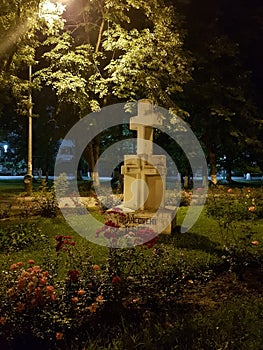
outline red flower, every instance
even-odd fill
[[[159,237],[157,237],[153,238],[154,239],[148,241],[142,244],[145,246],[149,249],[153,247],[156,243],[158,241]]]
[[[62,235],[58,235],[54,238],[58,241],[62,241],[63,240],[63,236]]]
[[[58,340],[62,340],[64,336],[65,335],[61,332],[56,332],[56,339]]]
[[[72,282],[76,282],[78,280],[79,276],[79,274],[80,274],[78,270],[69,270],[67,274]]]
[[[31,265],[35,264],[35,261],[33,259],[29,259],[31,260],[28,260],[28,264]]]
[[[122,282],[121,281],[121,277],[119,276],[114,276],[112,279],[112,283],[114,284]]]
[[[64,244],[65,243],[61,240],[57,240],[60,242],[56,245],[56,248],[55,248],[57,252],[62,249],[62,248]]]
[[[72,239],[72,236],[67,236],[59,235],[55,237],[56,241],[58,242],[55,249],[56,249],[57,252],[61,250],[62,249],[66,251],[67,249],[63,246],[68,245],[74,246],[76,242],[72,241],[71,242],[68,240]]]
[[[115,228],[119,228],[120,226],[112,221],[113,220],[110,220],[106,222],[105,225],[105,226],[109,226]]]

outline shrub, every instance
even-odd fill
[[[35,194],[36,204],[36,209],[37,213],[43,217],[52,218],[52,217],[56,217],[58,213],[58,205],[54,188],[53,186],[49,189],[46,183],[47,182],[44,182],[39,192]]]
[[[36,224],[25,223],[21,223],[21,224],[10,226],[4,229],[0,229],[0,248],[2,252],[6,252],[19,251],[26,248],[32,248],[32,246],[44,241],[46,237],[37,226]]]
[[[156,240],[128,249],[109,248],[109,255],[104,267],[92,262],[88,251],[80,253],[72,236],[58,235],[55,239],[56,259],[48,260],[41,266],[37,266],[34,261],[20,262],[11,265],[9,271],[2,271],[3,282],[6,286],[7,295],[2,295],[2,301],[0,309],[0,337],[5,338],[11,348],[14,346],[14,341],[27,341],[33,343],[36,349],[43,342],[47,348],[70,347],[71,342],[79,342],[82,337],[91,337],[98,332],[98,324],[102,325],[100,332],[107,334],[114,324],[120,325],[124,317],[135,323],[151,314],[159,314],[159,319],[163,319],[169,307],[169,303],[177,297],[180,283],[184,278],[181,271],[170,264],[170,258],[163,244],[159,244],[155,246]]]
[[[11,205],[10,204],[8,208],[4,207],[3,206],[2,208],[0,204],[0,221],[2,219],[9,218],[10,216]]]
[[[222,257],[224,261],[228,264],[230,270],[235,272],[241,277],[245,267],[256,262],[259,263],[260,250],[252,239],[253,232],[248,224],[261,217],[262,193],[259,189],[255,189],[251,190],[250,188],[238,189],[227,188],[218,186],[213,188],[207,203],[206,209],[207,215],[212,217],[217,220],[220,229],[221,241],[224,251]]]
[[[56,178],[54,183],[55,187],[55,191],[59,194],[60,197],[63,197],[69,194],[69,190],[70,184],[67,178],[66,172],[61,174]]]
[[[79,192],[81,196],[89,196],[93,193],[94,189],[93,188],[93,181],[89,180],[88,181],[84,181],[79,184],[78,186]]]

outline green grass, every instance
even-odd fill
[[[23,195],[26,193],[25,190],[23,181],[22,179],[20,180],[0,180],[0,196],[3,197],[11,197]],[[33,190],[35,190],[37,191],[40,185],[40,182],[34,181],[33,182]]]
[[[1,180],[0,183],[0,189],[1,197],[4,196],[9,196],[14,197],[12,196],[20,195],[23,191],[24,193],[24,188],[23,181],[5,180]]]
[[[215,272],[217,267],[222,265],[222,245],[220,231],[217,221],[206,215],[204,209],[195,224],[187,233],[175,233],[171,235],[162,235],[156,246],[163,249],[168,253],[171,269],[178,267],[187,275],[187,279],[192,278],[195,282],[187,287],[194,289],[185,289],[190,292],[185,299],[181,299],[179,295],[175,304],[171,307],[167,322],[153,314],[151,321],[147,321],[147,314],[141,324],[131,325],[127,320],[114,326],[104,340],[103,335],[94,336],[92,340],[81,346],[85,350],[102,349],[145,349],[154,350],[191,349],[195,350],[204,349],[242,349],[260,349],[263,343],[262,327],[263,313],[263,295],[249,290],[242,289],[243,293],[235,295],[235,282],[231,283],[229,289],[234,288],[230,294],[224,294],[223,288],[216,280],[207,291],[203,280],[198,280],[199,273],[204,277],[206,272]],[[8,269],[11,264],[20,261],[25,262],[29,259],[34,259],[37,265],[44,266],[49,262],[56,259],[56,253],[55,248],[57,235],[70,235],[76,243],[75,248],[80,256],[85,257],[88,253],[90,257],[89,264],[99,264],[103,270],[109,252],[108,248],[91,242],[81,236],[72,229],[62,216],[53,219],[34,217],[26,220],[14,219],[1,221],[2,228],[21,223],[35,223],[46,236],[44,240],[21,251],[0,254],[0,262],[2,270]],[[252,222],[239,223],[239,225],[248,224],[248,229],[252,231],[251,241],[256,240],[263,243],[263,219]],[[181,225],[188,209],[186,206],[178,209],[177,226]],[[99,220],[103,220],[103,216],[94,210],[92,214]],[[59,273],[61,277],[65,277],[66,267],[60,269]],[[243,236],[244,232],[237,230],[236,235],[240,240]],[[70,349],[66,343],[61,343],[59,348]],[[86,227],[91,232],[95,233],[95,226]],[[0,286],[0,294],[5,293],[4,286]],[[79,344],[73,343],[71,348],[77,348]],[[259,245],[250,249],[261,249]],[[162,261],[160,261],[160,269],[162,269]],[[208,275],[208,279],[211,280],[212,275]],[[220,281],[224,287],[225,281]],[[214,306],[213,297],[217,306]],[[146,251],[151,256],[152,252]],[[144,269],[143,265],[138,268]]]
[[[206,217],[204,210],[194,226],[187,233],[176,233],[170,236],[162,234],[160,242],[166,246],[171,252],[171,259],[174,261],[183,257],[188,264],[197,268],[216,264],[221,258],[220,256],[222,247],[220,239],[220,233],[218,224],[214,219]],[[51,252],[47,253],[49,250],[54,251],[55,243],[55,237],[58,235],[71,235],[76,242],[76,247],[82,252],[88,249],[94,263],[99,264],[104,264],[107,257],[108,251],[106,247],[90,242],[75,232],[69,225],[61,215],[59,217],[50,219],[38,217],[32,218],[26,220],[14,219],[1,222],[2,228],[22,222],[36,223],[43,233],[49,238],[38,247],[34,247],[34,250],[28,249],[19,252],[15,252],[10,255],[0,254],[0,263],[5,266],[8,257],[9,262],[24,259],[34,259],[41,265],[48,255],[50,257]],[[254,233],[251,240],[256,240],[263,241],[263,220],[259,220],[252,224],[251,229]],[[187,207],[181,207],[178,211],[177,220],[179,226],[182,222],[187,211]],[[88,232],[95,233],[96,227],[88,226]],[[97,219],[102,220],[102,215],[95,213]],[[243,235],[240,232],[240,237]]]

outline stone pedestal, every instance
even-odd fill
[[[166,234],[171,234],[176,226],[176,208],[166,207],[157,211],[159,212],[154,212],[146,210],[132,210],[121,205],[116,207],[123,212],[124,216],[120,216],[116,215],[112,209],[108,210],[107,219],[114,222],[120,226],[131,227],[129,228],[140,227],[146,227],[152,229],[154,232]]]
[[[164,206],[164,192],[166,180],[166,160],[165,156],[157,155],[152,155],[147,158],[143,155],[129,156],[124,157],[124,164],[121,169],[121,173],[124,175],[124,202],[126,207],[136,210],[147,210],[154,211]]]

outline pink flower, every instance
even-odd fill
[[[14,288],[9,288],[7,292],[10,297],[11,295],[11,297],[15,295],[15,292]]]
[[[46,285],[46,290],[48,294],[53,294],[54,290],[54,287],[50,285],[48,285],[47,287]]]
[[[7,319],[5,318],[7,317],[1,316],[0,319],[0,323],[1,325],[5,325]]]
[[[39,284],[42,286],[46,284],[47,284],[47,279],[44,277],[40,279]]]
[[[17,264],[13,264],[10,266],[10,270],[14,270],[17,269],[18,265]]]
[[[97,309],[97,304],[95,303],[93,303],[88,307],[87,308],[91,313],[95,313]]]
[[[252,241],[251,244],[254,245],[259,245],[259,241]]]
[[[99,302],[103,302],[104,301],[104,297],[101,295],[100,295],[96,297],[96,301]]]
[[[83,295],[85,294],[85,290],[81,289],[78,291],[78,295],[82,296]]]
[[[40,270],[42,269],[38,266],[33,266],[32,272],[33,271],[35,273],[42,271]]]
[[[25,310],[25,306],[27,306],[23,303],[19,303],[16,308],[16,312],[21,312]]]

